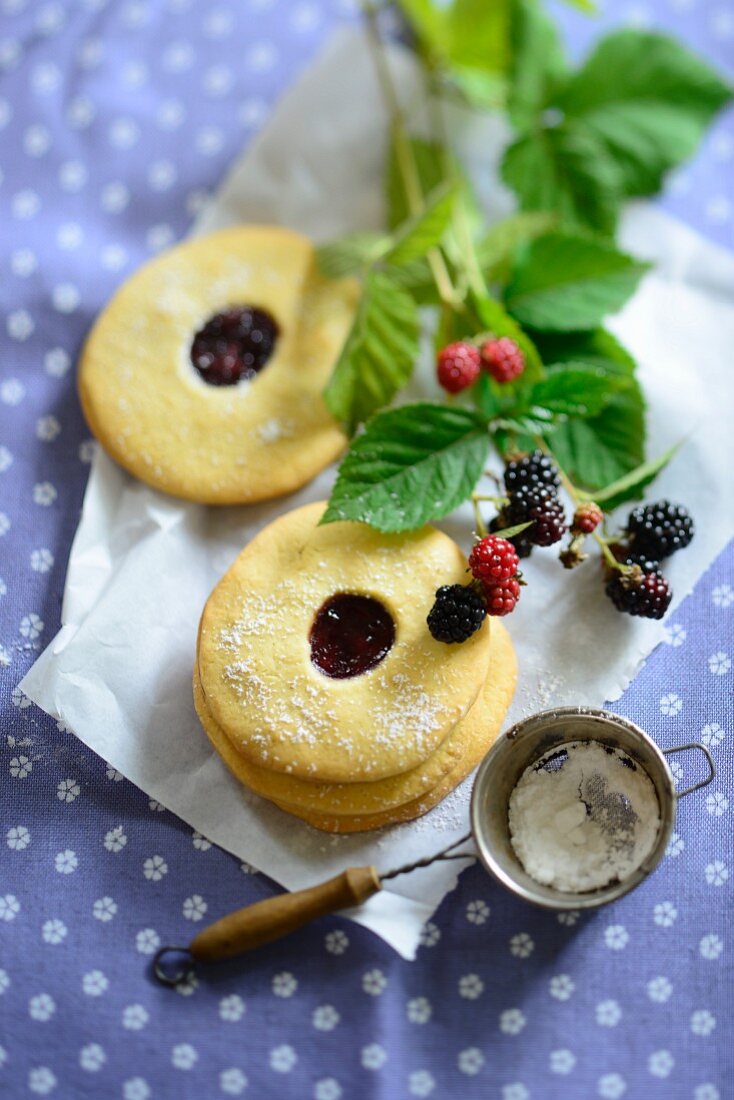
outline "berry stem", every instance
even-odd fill
[[[452,218],[465,266],[465,272],[468,283],[473,292],[480,297],[488,297],[488,290],[476,254],[468,220],[461,180],[451,153],[451,142],[445,114],[445,101],[434,67],[428,59],[424,64],[426,75],[429,108],[434,134],[439,143],[445,175],[457,186],[457,198],[454,205]]]
[[[557,458],[541,436],[536,436],[535,441],[538,448],[551,458],[556,465],[562,485],[571,498],[576,508],[583,500],[582,496],[563,469]],[[622,573],[628,572],[628,568],[616,560],[606,541],[598,532],[594,531],[592,536],[599,546],[606,563],[611,568]]]
[[[472,494],[472,503],[474,511],[475,521],[475,530],[478,538],[484,538],[487,534],[487,529],[482,517],[479,502],[483,499],[491,499],[493,498],[482,497],[477,494]]]
[[[367,31],[367,38],[381,92],[390,117],[396,156],[411,213],[419,214],[425,205],[420,179],[403,112],[394,84],[385,52],[378,20],[378,10],[373,0],[360,0]],[[441,299],[448,305],[456,306],[458,299],[444,257],[437,247],[428,252],[428,261]]]
[[[478,502],[488,502],[494,504],[499,509],[504,508],[508,503],[508,499],[506,495],[498,495],[473,493],[472,496],[473,501]]]

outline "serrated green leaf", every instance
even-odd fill
[[[342,464],[322,524],[347,519],[363,522],[386,532],[414,530],[431,520],[444,516],[469,496],[482,473],[489,451],[489,437],[484,419],[468,409],[428,403],[418,403],[384,411],[373,418],[361,435],[354,440]]]
[[[535,124],[541,111],[547,106],[553,93],[563,82],[569,70],[556,26],[536,0],[513,0],[511,7],[511,43],[512,55],[507,108],[510,120],[516,130],[525,131]]]
[[[623,477],[593,494],[593,498],[596,502],[605,506],[605,510],[611,511],[627,501],[639,499],[647,487],[667,465],[679,449],[680,444],[676,444],[657,458],[646,462],[637,467]]]
[[[544,234],[555,228],[557,219],[553,213],[540,211],[517,213],[495,223],[475,245],[477,260],[486,280],[490,282],[504,282],[508,280],[513,254],[519,246]]]
[[[409,380],[418,352],[419,333],[417,307],[414,299],[385,273],[372,270],[365,279],[362,297],[351,329],[324,393],[326,403],[335,418],[341,422],[350,434],[376,410],[389,403],[397,392]]]
[[[658,33],[628,29],[615,32],[602,39],[586,62],[556,100],[556,105],[597,140],[614,159],[624,193],[630,196],[654,194],[659,190],[664,174],[692,154],[715,113],[731,98],[731,89],[712,68],[672,38]]]
[[[630,354],[610,332],[600,328],[582,332],[545,333],[537,332],[531,333],[544,363],[553,365],[548,368],[550,372],[561,364],[572,362],[582,362],[586,365],[602,369],[611,374],[633,375],[636,369],[636,363]]]
[[[532,242],[519,257],[505,295],[506,308],[522,323],[544,331],[570,331],[596,328],[606,315],[617,312],[634,291],[649,265],[640,262],[600,240],[554,233]]]
[[[549,369],[547,377],[534,385],[525,399],[528,407],[540,406],[556,414],[574,417],[588,418],[598,415],[619,388],[615,380],[602,370],[578,363]]]
[[[440,243],[451,220],[458,189],[457,185],[450,183],[443,183],[426,198],[423,210],[417,215],[409,219],[395,231],[392,244],[384,258],[387,263],[396,266],[401,266],[424,258],[429,251]]]
[[[644,461],[645,426],[644,421],[644,402],[638,383],[629,377],[624,382],[624,388],[615,394],[598,416],[585,420],[573,419],[560,423],[547,437],[549,445],[560,463],[576,485],[591,490],[598,489],[624,476]]]
[[[320,271],[329,278],[340,278],[360,271],[384,254],[390,244],[390,237],[373,232],[350,234],[319,246],[316,250],[316,259]]]
[[[441,299],[430,266],[426,260],[420,259],[399,267],[388,267],[389,277],[397,284],[409,292],[418,305],[425,306],[440,305]]]
[[[535,131],[521,137],[506,150],[501,167],[503,181],[516,193],[521,209],[527,211],[552,211],[557,215],[559,222],[573,229],[590,229],[609,236],[614,232],[622,196],[619,170],[601,142],[592,135],[567,122],[554,127]]]

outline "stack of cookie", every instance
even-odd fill
[[[208,736],[234,775],[250,789],[320,829],[335,832],[357,832],[416,818],[439,803],[479,762],[499,730],[514,690],[516,666],[510,639],[499,621],[488,621],[462,645],[447,645],[432,639],[425,622],[438,585],[466,582],[466,560],[451,538],[430,527],[409,534],[387,535],[361,524],[341,523],[317,526],[325,506],[319,503],[293,510],[269,525],[247,546],[209,597],[200,624],[194,680],[195,707]]]

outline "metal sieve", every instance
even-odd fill
[[[471,831],[441,851],[384,873],[371,866],[350,868],[331,879],[304,890],[276,895],[224,916],[197,935],[187,947],[162,946],[152,961],[155,975],[163,984],[177,985],[190,979],[195,961],[204,963],[230,958],[280,938],[322,915],[358,905],[380,890],[384,881],[439,861],[470,858],[476,853],[455,851],[472,838],[483,866],[507,889],[525,901],[554,910],[588,910],[618,899],[639,885],[662,859],[674,824],[677,801],[713,781],[716,766],[706,746],[695,742],[662,750],[640,728],[627,719],[604,710],[582,707],[569,707],[539,712],[521,721],[499,737],[482,761],[474,781],[471,803]],[[511,845],[508,814],[510,796],[525,769],[549,751],[568,742],[592,740],[625,752],[650,778],[658,798],[660,823],[654,847],[642,864],[625,879],[587,893],[566,893],[538,883],[525,872]],[[709,766],[709,776],[678,793],[666,756],[690,750],[703,752]]]
[[[519,722],[497,739],[480,766],[474,782],[471,805],[472,832],[481,862],[502,885],[525,901],[554,910],[587,910],[615,901],[639,885],[656,867],[664,855],[675,820],[677,801],[710,783],[715,775],[715,764],[707,748],[699,743],[690,743],[663,750],[639,727],[627,719],[605,710],[583,707],[566,707],[537,713]],[[659,805],[660,823],[655,844],[649,855],[633,873],[623,880],[587,893],[565,893],[537,882],[526,873],[512,847],[508,821],[509,799],[523,772],[547,752],[570,741],[594,741],[623,751],[648,775],[654,786]],[[704,754],[710,768],[707,777],[678,793],[666,756],[696,749]]]

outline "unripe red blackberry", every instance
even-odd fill
[[[484,586],[485,598],[487,614],[491,616],[505,616],[513,611],[520,597],[521,587],[518,581],[514,577],[501,582]]]
[[[508,580],[516,574],[520,562],[515,548],[507,539],[490,535],[483,538],[473,547],[469,556],[469,565],[472,573],[475,578],[486,583],[491,584]]]
[[[503,384],[512,381],[521,375],[525,368],[525,361],[522,351],[516,342],[508,337],[487,340],[480,348],[482,365],[496,382]]]
[[[457,394],[473,384],[480,374],[480,355],[477,347],[466,341],[460,341],[445,346],[437,355],[437,375],[439,383],[446,391],[452,394]]]
[[[582,503],[578,506],[574,514],[572,525],[572,531],[575,533],[591,534],[599,525],[603,519],[603,513],[601,508],[594,502],[591,501]]]

